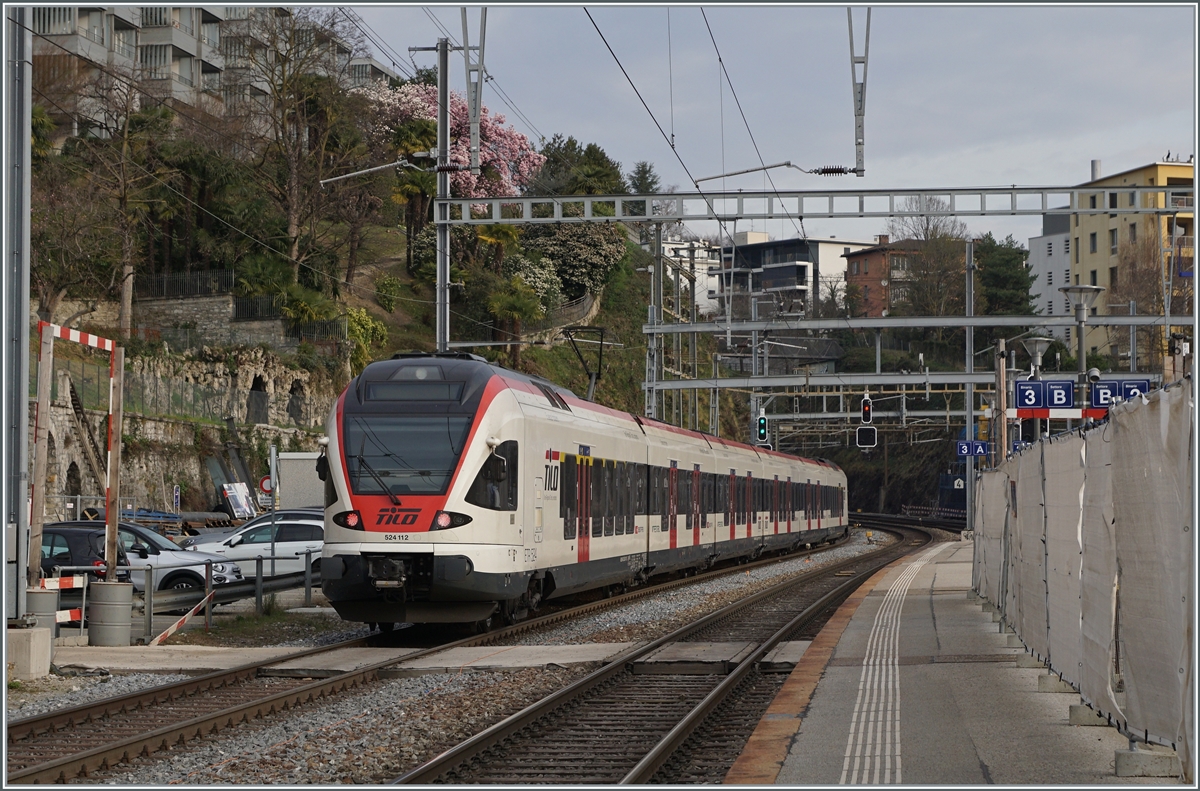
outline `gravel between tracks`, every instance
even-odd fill
[[[95,675],[63,676],[53,675],[31,681],[21,682],[21,687],[16,690],[10,689],[7,694],[6,721],[12,721],[40,715],[59,709],[71,707],[99,699],[118,696],[184,680],[188,676],[145,673],[122,675]]]
[[[169,756],[145,758],[77,782],[126,784],[299,783],[379,782],[389,780],[454,744],[592,671],[596,665],[574,665],[563,668],[430,675],[389,681],[302,707],[295,716],[279,715],[238,727],[224,735],[173,749]],[[844,545],[804,558],[798,558],[683,587],[533,633],[516,642],[527,645],[648,640],[663,635],[698,616],[779,581],[783,577],[823,567],[873,550],[862,531],[854,531]],[[95,696],[115,694],[114,681],[93,684],[89,689],[102,688]],[[124,676],[122,682],[137,684],[139,676]],[[151,676],[151,683],[167,683],[164,676]],[[894,543],[893,536],[875,536]]]
[[[481,730],[595,669],[595,665],[580,665],[569,668],[428,675],[385,682],[300,709],[295,716],[276,716],[240,726],[224,735],[172,749],[168,759],[139,758],[132,764],[73,782],[137,785],[244,783],[251,784],[294,784],[375,783],[388,781]]]
[[[537,631],[516,641],[520,645],[565,644],[651,640],[673,631],[698,617],[779,582],[787,577],[815,570],[873,551],[878,545],[868,544],[864,531],[853,531],[845,544],[805,557],[799,557],[690,585],[679,587],[659,595],[645,597],[632,602]],[[876,534],[875,539],[888,546],[896,541],[892,534]]]

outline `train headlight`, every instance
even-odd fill
[[[435,516],[432,524],[430,530],[448,529],[466,525],[472,521],[472,517],[459,513],[442,511],[438,511]]]
[[[359,530],[363,529],[363,523],[361,515],[358,510],[337,513],[332,517],[332,521],[339,526],[351,529]]]

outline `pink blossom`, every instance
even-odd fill
[[[528,185],[544,163],[545,157],[535,151],[528,138],[510,126],[505,126],[505,116],[492,113],[483,105],[480,115],[480,161],[482,172],[477,176],[467,170],[451,173],[451,194],[456,197],[494,197],[515,196]],[[434,86],[409,83],[393,89],[380,83],[357,91],[370,100],[375,109],[375,116],[369,123],[367,133],[376,143],[386,141],[395,129],[414,119],[436,121],[437,105],[437,90]],[[468,108],[462,94],[451,92],[450,113],[450,163],[465,166],[470,164],[470,126]]]

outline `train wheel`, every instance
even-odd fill
[[[477,621],[472,624],[472,631],[476,634],[485,634],[491,631],[495,622],[495,616],[490,614],[487,618]]]

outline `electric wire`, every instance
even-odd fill
[[[722,57],[706,14],[702,6],[701,11],[711,41],[715,50],[720,68],[730,88],[731,92],[755,151],[761,165],[765,168],[765,163],[758,145],[755,139]],[[786,207],[769,171],[763,170],[764,174],[771,185],[772,190],[780,200],[780,204],[786,217],[791,221],[797,233],[806,239],[807,235],[802,228],[803,218],[800,216],[800,226],[797,226],[795,219]]]

